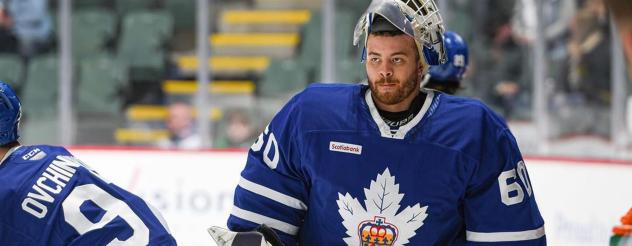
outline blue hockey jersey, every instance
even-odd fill
[[[35,146],[20,146],[10,150],[0,164],[0,229],[0,245],[177,245],[159,214],[154,211],[140,198],[106,181],[63,148],[43,145]]]
[[[287,245],[488,245],[545,245],[544,223],[535,201],[527,170],[515,140],[502,119],[478,101],[424,90],[427,95],[423,107],[413,120],[392,133],[390,127],[381,119],[366,85],[314,85],[292,98],[274,118],[250,149],[246,165],[235,193],[234,206],[227,226],[234,231],[248,231],[263,223],[276,229]]]

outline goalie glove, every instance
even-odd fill
[[[210,234],[217,244],[219,246],[285,246],[273,230],[265,225],[262,225],[257,228],[257,231],[241,232],[236,232],[225,229],[220,227],[214,226],[208,229],[209,234]]]

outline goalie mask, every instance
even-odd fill
[[[444,30],[442,18],[436,5],[433,0],[373,0],[356,25],[354,32],[354,37],[353,42],[354,46],[358,45],[363,34],[364,36],[364,45],[362,53],[362,62],[364,62],[367,54],[366,47],[369,34],[380,30],[373,29],[374,21],[378,15],[382,17],[395,27],[407,35],[411,36],[415,41],[421,62],[423,62],[428,65],[441,65],[447,61],[443,39],[443,35]]]

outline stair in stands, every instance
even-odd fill
[[[155,105],[133,105],[127,108],[126,115],[127,120],[136,122],[145,121],[164,121],[167,117],[168,114],[167,107],[163,106]],[[218,108],[213,108],[209,110],[209,118],[214,121],[221,119],[223,117],[223,113],[222,109]],[[197,113],[194,110],[193,116],[196,117]]]
[[[214,56],[209,59],[209,68],[214,75],[241,75],[251,73],[258,74],[264,71],[269,66],[270,58],[266,56]],[[198,58],[194,55],[184,55],[176,58],[177,64],[183,74],[195,74],[198,66]]]
[[[247,10],[240,9],[236,10],[227,10],[223,12],[219,20],[220,33],[227,32],[298,32],[301,26],[308,22],[312,15],[310,10],[304,9],[281,9],[277,10],[263,9],[255,9]]]
[[[260,55],[278,58],[286,58],[294,56],[296,48],[300,41],[300,36],[298,32],[285,32],[275,33],[268,32],[264,33],[220,33],[212,35],[209,39],[214,55],[233,55],[237,56]]]
[[[323,5],[324,0],[254,0],[254,8],[261,9],[290,9],[297,8],[306,9],[304,8],[315,10],[321,9]]]
[[[115,130],[114,135],[115,141],[120,144],[152,144],[164,139],[168,138],[169,134],[167,130],[163,129],[147,129],[125,128],[119,128]]]
[[[253,94],[255,90],[255,82],[248,80],[236,80],[232,81],[212,81],[208,86],[208,92],[212,94],[232,94],[230,95],[239,94]],[[167,80],[162,82],[162,87],[163,91],[168,95],[179,94],[191,95],[197,93],[197,87],[198,89],[197,81],[191,80]]]

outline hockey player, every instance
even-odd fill
[[[439,91],[450,94],[454,94],[463,87],[461,83],[468,66],[468,50],[466,42],[455,32],[444,32],[444,40],[447,56],[447,63],[430,67],[428,74],[425,75],[422,83],[422,87]]]
[[[5,82],[0,82],[0,154],[2,158],[0,165],[0,218],[0,245],[177,245],[159,213],[153,209],[140,198],[120,188],[104,179],[62,147],[41,145],[23,146],[18,141],[18,131],[21,114],[21,105],[13,90]]]
[[[433,0],[373,0],[355,28],[354,42],[358,44],[363,34],[365,48],[363,54],[369,85],[313,85],[291,99],[272,120],[249,151],[247,163],[235,192],[234,205],[227,225],[231,231],[251,231],[263,224],[273,228],[286,245],[545,245],[544,222],[539,212],[525,164],[514,138],[502,119],[480,102],[421,89],[420,84],[430,65],[437,65],[445,61],[442,37],[443,31],[442,20]]]

